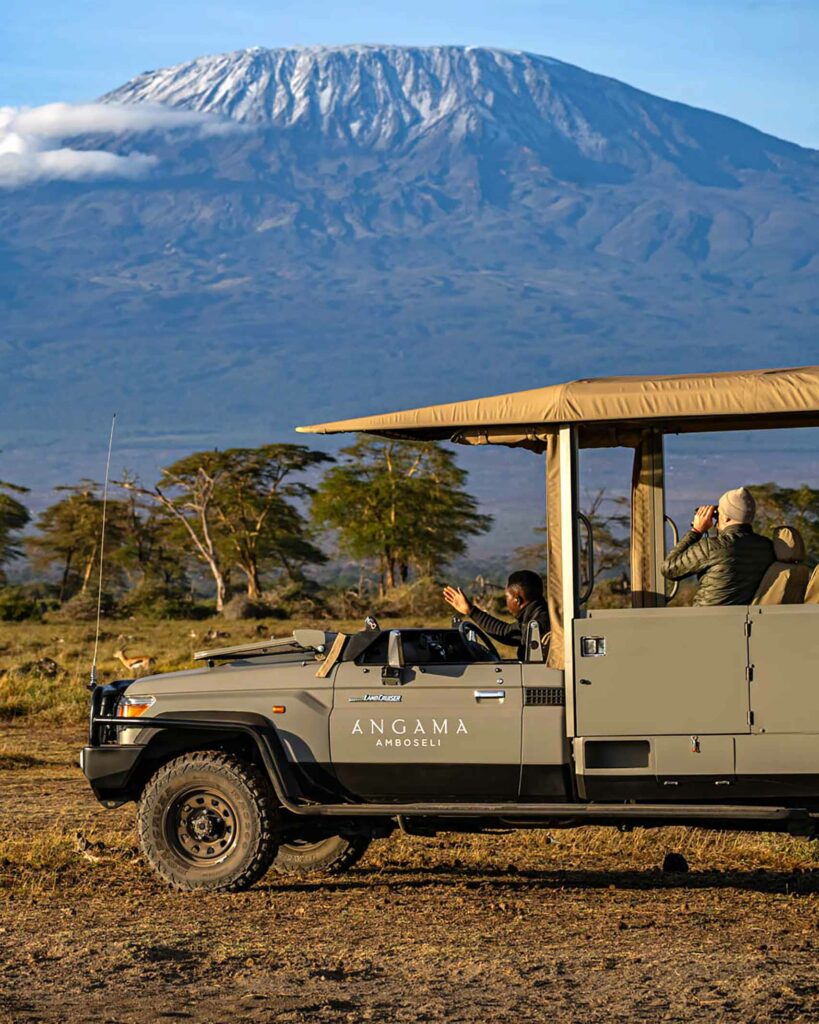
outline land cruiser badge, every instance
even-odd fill
[[[347,701],[352,703],[359,702],[383,702],[394,703],[403,701],[401,694],[379,694],[366,694],[362,696],[350,697]]]

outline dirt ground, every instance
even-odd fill
[[[137,853],[133,835],[133,805],[113,812],[98,808],[76,765],[80,730],[0,726],[0,1021],[207,1022],[446,1021],[450,1022],[563,1021],[585,1024],[616,1021],[819,1021],[819,862],[814,843],[780,837],[715,835],[675,829],[624,835],[599,829],[547,833],[540,831],[478,837],[394,838],[374,844],[361,866],[339,879],[290,881],[271,874],[247,894],[205,896],[172,894],[155,881]],[[692,868],[688,874],[670,876],[658,870],[665,851],[683,850]]]

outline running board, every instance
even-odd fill
[[[819,817],[810,816],[803,808],[759,807],[739,805],[604,804],[554,803],[496,803],[343,804],[301,805],[300,811],[316,815],[338,816],[361,815],[413,817],[496,817],[506,819],[580,819],[591,822],[602,820],[635,820],[698,821],[729,820],[750,822],[815,821],[819,827]]]

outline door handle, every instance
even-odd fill
[[[505,690],[490,690],[474,690],[474,696],[476,700],[489,699],[504,699],[506,695]]]

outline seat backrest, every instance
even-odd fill
[[[817,565],[812,574],[809,581],[804,599],[804,603],[809,604],[819,604],[819,565]]]
[[[758,588],[752,604],[759,605],[799,604],[805,600],[811,572],[805,563],[805,545],[798,531],[790,527],[777,527],[773,533],[773,544],[776,561],[769,567]]]

